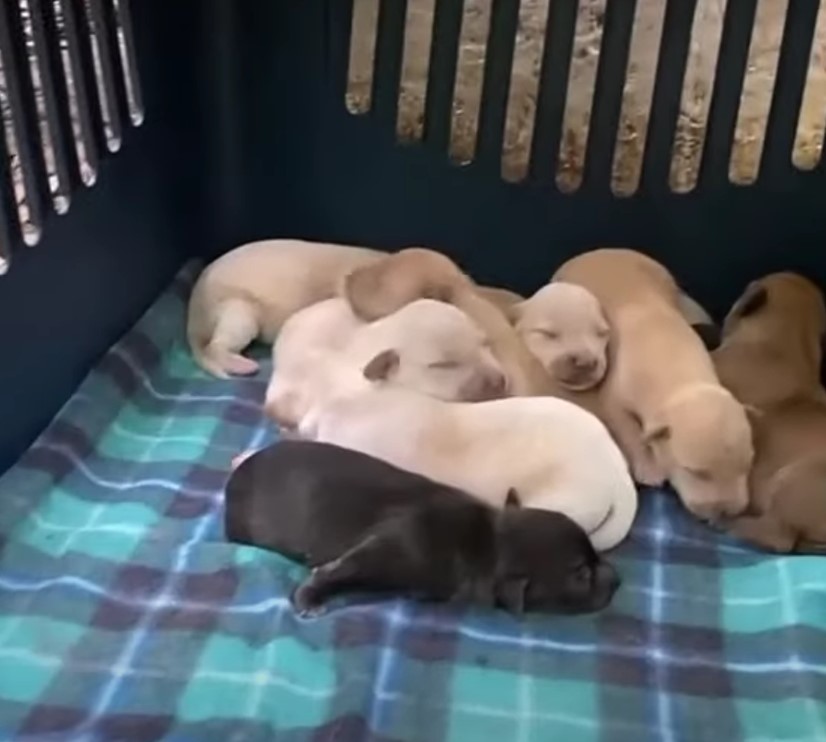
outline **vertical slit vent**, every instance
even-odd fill
[[[689,192],[696,188],[742,186],[789,168],[812,169],[820,162],[826,121],[826,0],[494,0],[354,0],[347,107],[356,114],[378,107],[373,126],[392,118],[399,140],[423,142],[461,164],[472,163],[511,182],[555,184],[558,190],[573,193],[582,185],[629,197],[639,190]]]
[[[0,165],[0,272],[5,272],[13,248],[20,242],[32,245],[39,241],[49,210],[64,215],[69,209],[73,192],[79,184],[92,185],[97,177],[101,151],[115,151],[121,147],[125,125],[139,126],[145,118],[127,0],[7,0],[0,4]]]

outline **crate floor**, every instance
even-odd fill
[[[219,381],[200,373],[189,357],[184,340],[185,301],[194,269],[187,268],[130,332],[108,352],[46,432],[0,483],[0,738],[74,740],[325,740],[517,741],[578,740],[826,740],[826,561],[818,557],[774,558],[751,551],[692,522],[667,492],[645,492],[635,531],[614,557],[625,581],[611,608],[596,617],[534,617],[521,621],[499,613],[416,605],[402,601],[342,605],[319,619],[301,620],[293,614],[285,598],[304,570],[275,555],[224,543],[222,490],[232,455],[273,438],[260,410],[268,369],[255,379]]]

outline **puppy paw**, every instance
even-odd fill
[[[291,601],[296,612],[301,616],[307,618],[316,617],[324,613],[324,606],[323,606],[320,593],[314,579],[317,573],[317,569],[314,569],[308,578],[298,585],[291,596]]]
[[[224,360],[223,366],[227,373],[238,376],[247,376],[255,374],[259,369],[259,363],[240,354],[228,354]]]

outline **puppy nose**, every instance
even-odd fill
[[[573,355],[569,357],[569,362],[576,371],[582,373],[588,373],[596,370],[597,365],[597,361],[593,356]]]
[[[693,508],[694,514],[701,520],[710,525],[718,524],[728,518],[740,515],[745,507],[734,501],[722,501],[707,504],[697,505]]]
[[[597,581],[609,595],[613,595],[621,584],[621,579],[619,573],[612,565],[607,562],[601,562],[596,569],[596,575]]]
[[[486,381],[486,390],[489,395],[493,397],[503,396],[507,389],[507,380],[504,374],[500,372],[495,372],[487,376]]]

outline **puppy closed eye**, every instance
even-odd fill
[[[603,339],[607,339],[610,334],[610,329],[605,327],[601,327],[596,329],[595,333],[598,338]]]
[[[560,336],[559,332],[555,330],[542,329],[538,329],[533,331],[538,335],[547,339],[552,340],[558,340]]]
[[[427,367],[431,369],[444,370],[454,370],[460,367],[460,362],[453,360],[443,360],[429,363]]]
[[[712,475],[709,471],[702,469],[689,469],[688,471],[692,476],[701,481],[708,481],[712,479]]]

